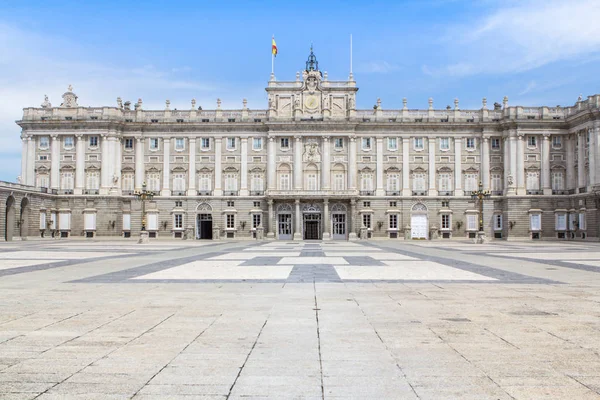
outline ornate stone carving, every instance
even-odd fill
[[[44,95],[44,101],[41,105],[42,108],[50,108],[52,107],[51,103],[50,103],[47,95]]]
[[[74,107],[78,107],[77,100],[78,98],[76,94],[72,92],[73,88],[70,84],[67,91],[62,95],[63,101],[63,102],[60,107],[70,108]]]
[[[314,141],[310,141],[305,144],[304,159],[305,162],[319,162],[320,160],[320,153],[318,144]]]

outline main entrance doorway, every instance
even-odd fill
[[[212,214],[197,214],[197,239],[201,239],[212,240],[212,226],[213,228]]]
[[[428,226],[427,207],[421,203],[417,203],[412,207],[411,224],[411,239],[428,239]]]
[[[281,240],[292,240],[292,214],[284,213],[280,213],[278,216],[278,238]]]
[[[321,229],[321,214],[313,213],[305,213],[304,216],[304,240],[317,240],[321,239],[320,235]]]

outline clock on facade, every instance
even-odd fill
[[[317,96],[311,95],[312,96],[307,96],[305,99],[305,104],[306,108],[310,109],[314,109],[318,107],[319,103],[319,99]]]

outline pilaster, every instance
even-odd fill
[[[323,204],[324,219],[323,224],[323,230],[322,239],[325,240],[331,240],[330,229],[330,223],[329,204],[329,200],[325,197]]]
[[[455,196],[463,196],[462,181],[462,138],[454,138],[454,157],[455,165],[454,164],[455,179],[454,180]]]
[[[27,155],[28,153],[27,162],[26,184],[32,186],[36,186],[37,182],[36,183],[35,166],[35,161],[37,157],[36,151],[35,140],[30,134],[27,138],[27,146],[28,148]]]
[[[85,187],[85,140],[83,134],[75,134],[76,140],[76,161],[75,182],[74,195],[82,195]]]
[[[376,140],[376,187],[375,196],[385,196],[385,192],[383,182],[383,137],[377,137]]]
[[[410,138],[403,137],[402,140],[402,196],[411,196],[410,182],[409,178],[410,170],[410,162],[409,158],[410,142]]]
[[[268,203],[268,219],[267,234],[267,238],[270,239],[274,239],[275,237],[273,230],[273,200],[269,198]]]
[[[170,138],[166,136],[163,140],[163,180],[160,195],[163,196],[171,196],[170,183]]]
[[[248,138],[243,136],[240,140],[241,144],[241,152],[240,185],[240,196],[246,196],[249,194],[248,187]]]
[[[215,137],[214,141],[215,147],[214,161],[215,171],[215,178],[213,196],[222,196],[223,193],[222,188],[222,137]]]
[[[322,136],[322,151],[323,155],[321,165],[321,170],[322,174],[321,181],[321,190],[331,190],[330,181],[330,176],[331,178],[330,169],[331,165],[330,158],[330,141],[328,136]]]
[[[188,171],[188,185],[187,196],[194,196],[197,194],[196,185],[196,137],[190,137],[188,143],[189,148]]]
[[[301,229],[301,225],[302,223],[301,218],[300,205],[300,201],[299,199],[295,199],[295,218],[294,229],[293,240],[301,240],[303,239]]]
[[[522,132],[518,132],[517,135],[516,167],[516,176],[517,186],[516,195],[526,195],[525,179],[524,158],[524,135]]]
[[[584,131],[580,131],[577,136],[577,150],[578,156],[577,165],[578,177],[577,181],[578,185],[577,187],[579,193],[579,189],[586,186],[585,173],[585,141],[586,139],[584,135]]]
[[[349,137],[348,169],[348,190],[357,190],[357,181],[356,177],[357,173],[357,149],[356,136],[353,135]]]
[[[551,195],[552,193],[551,183],[550,168],[550,141],[549,139],[550,135],[544,132],[542,142],[542,167],[541,171],[542,185],[543,195]]]
[[[268,190],[276,190],[276,181],[275,177],[276,173],[276,151],[274,137],[268,137],[267,154],[267,186]]]
[[[135,140],[135,182],[134,186],[136,191],[141,191],[144,180],[145,173],[144,168],[144,138],[140,137],[136,137]]]
[[[490,191],[490,148],[489,137],[484,136],[480,146],[482,146],[481,153],[481,172],[483,188],[484,191]]]
[[[295,190],[302,190],[303,186],[303,178],[302,180],[303,175],[302,160],[302,136],[294,136],[294,158],[293,162],[294,170],[294,177],[293,182]]]
[[[60,185],[60,142],[57,135],[51,135],[51,164],[50,187],[52,189],[59,189]]]
[[[437,196],[436,181],[435,176],[436,178],[436,172],[435,168],[436,168],[435,160],[436,156],[435,149],[435,143],[436,145],[435,137],[428,137],[428,158],[429,162],[428,166],[429,172],[429,187],[428,196]]]
[[[21,167],[21,179],[20,183],[27,184],[27,171],[28,149],[28,140],[26,136],[21,136],[22,144]],[[31,156],[34,157],[33,153]]]

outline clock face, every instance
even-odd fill
[[[318,107],[319,103],[319,100],[317,96],[307,96],[305,99],[305,104],[306,108],[310,109],[314,109]]]

